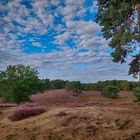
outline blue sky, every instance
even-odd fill
[[[100,80],[121,79],[125,79],[132,80],[132,77],[128,76],[128,64],[114,64],[111,60],[110,52],[113,52],[108,46],[109,41],[102,37],[101,26],[95,22],[95,17],[98,9],[96,0],[0,0],[0,70],[5,69],[7,65],[22,64],[29,65],[37,69],[40,73],[41,78],[59,79],[72,80],[79,80],[83,82],[95,82]]]

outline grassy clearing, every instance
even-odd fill
[[[26,103],[26,105],[30,104],[34,105],[43,105],[47,110],[46,112],[40,115],[25,119],[17,122],[13,122],[8,119],[8,116],[12,114],[17,108],[3,108],[2,113],[2,118],[0,121],[0,139],[4,139],[17,140],[20,138],[20,140],[80,140],[94,140],[92,139],[99,140],[121,140],[134,138],[134,140],[140,139],[139,132],[140,134],[140,109],[139,105],[135,102],[133,102],[134,98],[132,93],[128,92],[121,92],[116,100],[108,99],[101,96],[99,92],[92,91],[83,93],[78,97],[72,97],[70,93],[63,90],[51,90],[46,93],[48,98],[37,98],[31,102],[33,103]],[[72,104],[76,105],[72,107],[69,106]]]

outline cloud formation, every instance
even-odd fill
[[[12,65],[21,63],[27,65],[37,68],[41,72],[40,76],[45,79],[47,76],[52,79],[58,78],[65,79],[76,80],[80,80],[86,82],[93,82],[99,80],[104,80],[109,78],[114,79],[125,78],[125,79],[129,78],[127,75],[127,69],[128,69],[127,65],[116,65],[111,62],[111,58],[110,54],[111,50],[108,49],[108,41],[102,37],[101,33],[101,29],[100,25],[95,22],[95,15],[98,9],[96,0],[92,1],[82,0],[67,0],[63,1],[59,0],[16,0],[8,0],[4,1],[0,1],[0,69],[4,68],[8,65]],[[122,75],[124,72],[126,75]],[[118,72],[116,75],[116,71]]]

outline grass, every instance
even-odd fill
[[[64,117],[68,115],[65,111],[61,111],[55,115],[58,117]]]
[[[89,140],[93,139],[100,140],[111,140],[115,138],[116,140],[121,139],[128,138],[132,138],[135,134],[135,139],[139,139],[140,117],[140,107],[137,102],[133,102],[134,98],[133,94],[128,92],[120,92],[118,100],[112,100],[102,97],[99,92],[92,91],[88,92],[84,92],[78,97],[72,97],[69,93],[64,90],[52,90],[45,93],[46,95],[43,99],[43,94],[39,99],[37,94],[35,98],[31,103],[27,103],[20,105],[17,107],[2,108],[2,112],[0,120],[0,139],[6,139],[6,136],[10,134],[17,134],[12,139],[29,140],[34,139],[45,140],[49,139],[58,140]],[[10,121],[7,117],[14,114],[17,110],[25,108],[33,108],[39,106],[43,106],[47,111],[40,115],[32,117],[29,114],[28,119],[24,119],[20,121]],[[26,132],[24,129],[22,128],[26,128]]]
[[[12,104],[4,103],[0,103],[0,108],[4,108],[13,107],[17,107],[17,104]]]

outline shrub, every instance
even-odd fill
[[[82,88],[81,85],[80,81],[73,81],[71,82],[67,82],[66,87],[65,85],[65,89],[73,92],[73,96],[77,96],[82,92],[81,89]]]
[[[13,121],[17,121],[33,116],[38,115],[45,112],[45,108],[40,106],[35,106],[37,107],[24,107],[17,110],[8,118]]]
[[[116,94],[121,91],[120,90],[118,87],[110,85],[106,86],[105,86],[102,91],[101,93],[103,97],[104,96],[105,97],[114,99],[117,98],[118,95]]]
[[[133,90],[134,96],[138,99],[136,100],[140,101],[140,88],[138,87]]]

